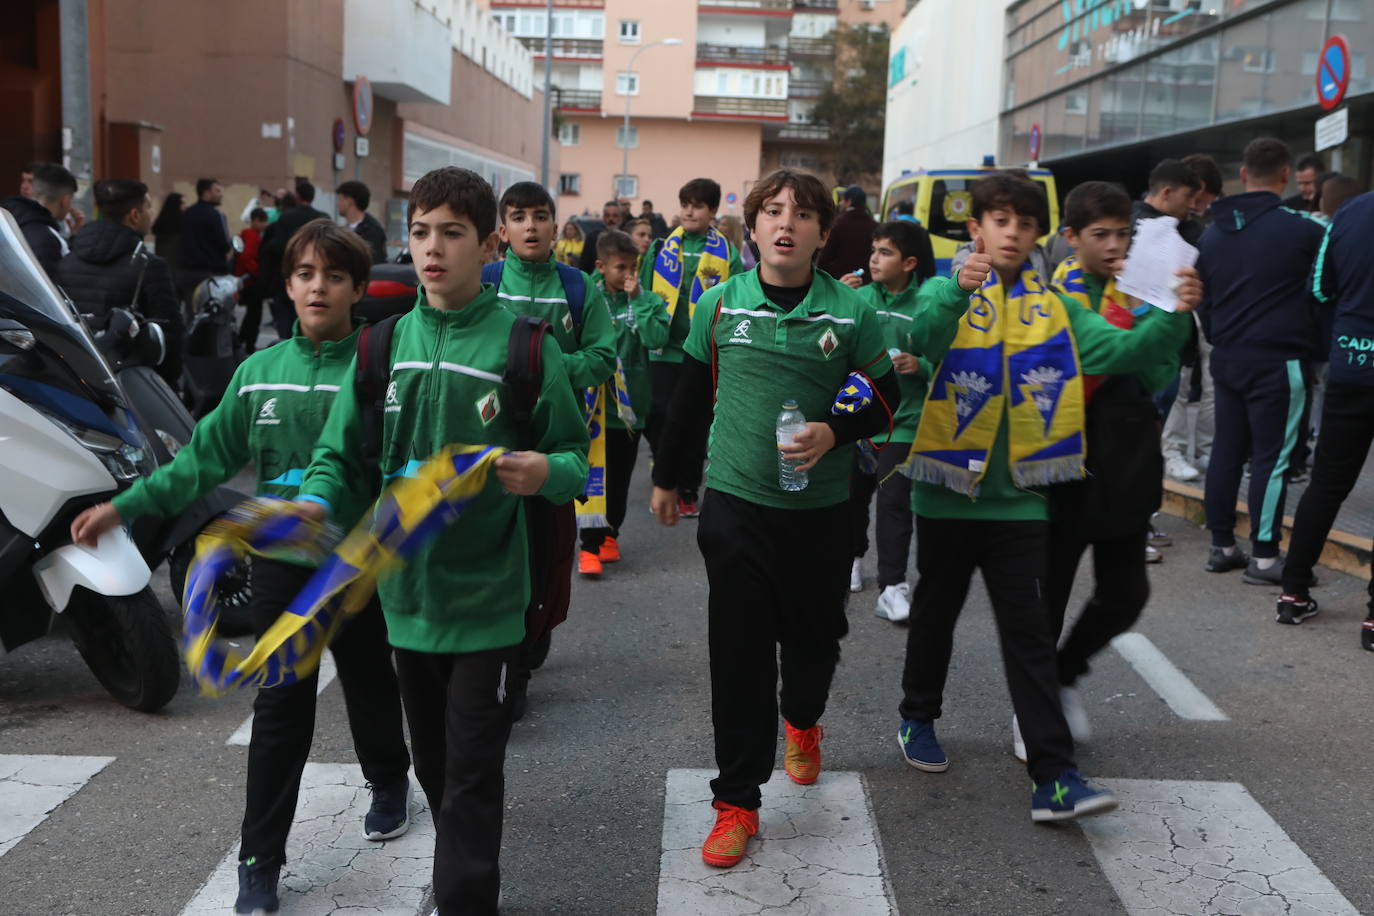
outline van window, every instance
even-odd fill
[[[891,220],[895,218],[897,204],[903,202],[911,203],[913,216],[918,187],[918,183],[914,181],[889,189],[885,210],[883,214],[883,220]]]
[[[960,243],[971,240],[966,221],[971,217],[971,189],[974,179],[933,179],[927,228],[931,235]]]

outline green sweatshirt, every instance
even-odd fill
[[[1153,309],[1138,318],[1132,330],[1116,328],[1095,312],[1060,294],[1071,324],[1083,374],[1149,373],[1176,353],[1189,333],[1191,316]],[[913,512],[924,517],[988,520],[1040,521],[1049,519],[1047,501],[1042,491],[1017,488],[1009,472],[1008,423],[1001,423],[976,500],[939,485],[913,480],[912,493]],[[918,294],[918,311],[913,323],[912,344],[919,352],[938,365],[955,339],[959,321],[968,307],[969,295],[950,277],[937,277],[923,284]]]
[[[881,284],[874,282],[859,288],[858,293],[874,310],[880,319],[885,347],[890,351],[894,349],[921,357],[920,353],[912,349],[911,339],[912,323],[916,315],[918,286],[914,282],[895,295],[890,293]],[[930,363],[922,357],[920,372],[915,374],[896,374],[901,394],[901,402],[893,418],[893,430],[890,438],[885,434],[873,438],[874,443],[881,446],[888,443],[909,444],[913,441],[932,371]]]
[[[506,368],[509,335],[516,316],[500,305],[494,287],[484,284],[482,292],[461,310],[445,311],[429,307],[422,291],[415,307],[396,323],[382,440],[381,469],[384,478],[411,474],[445,444],[485,444],[520,448],[501,376]],[[472,652],[518,644],[524,637],[524,617],[530,594],[530,569],[522,501],[504,492],[493,472],[485,487],[456,522],[433,538],[416,556],[380,582],[379,591],[392,645],[410,650],[440,653]],[[543,351],[543,390],[531,416],[534,449],[548,456],[549,476],[539,494],[558,504],[580,495],[587,479],[587,429],[555,343],[547,339]],[[304,476],[300,494],[332,506],[366,485],[360,460],[362,425],[357,398],[337,398]]]
[[[631,301],[625,292],[607,292],[602,284],[598,284],[610,308],[611,320],[614,328],[617,352],[623,365],[631,402],[635,415],[634,430],[643,430],[652,400],[652,392],[648,361],[648,351],[662,347],[668,339],[669,325],[668,314],[660,298],[644,289]],[[608,403],[606,425],[608,429],[625,429],[625,424],[618,416],[613,403]]]
[[[1174,351],[1147,368],[1133,373],[1147,391],[1153,393],[1163,390],[1177,377],[1179,370],[1178,352]],[[1105,290],[1105,284],[1102,279],[1085,271],[1082,275],[1082,280],[1087,290],[1094,311],[1100,308],[1101,298]],[[1061,300],[1069,302],[1061,293]],[[1081,309],[1081,304],[1074,302]]]
[[[125,520],[145,515],[176,516],[195,500],[236,475],[250,461],[256,466],[257,494],[294,499],[312,451],[340,389],[352,400],[352,367],[357,331],[342,341],[316,344],[298,333],[289,340],[252,354],[237,368],[218,406],[198,423],[192,437],[170,462],[114,498],[114,505]],[[341,493],[334,517],[343,526],[353,525],[369,503],[362,494]]]
[[[707,238],[705,233],[684,233],[682,244],[683,262],[683,271],[679,286],[678,304],[672,319],[668,343],[660,349],[650,354],[650,361],[683,362],[683,346],[691,327],[690,312],[690,295],[693,282]],[[653,267],[666,239],[658,239],[653,242],[645,256],[641,266],[641,283],[646,290],[652,291]],[[746,272],[738,250],[730,243],[729,276],[733,277]]]
[[[608,310],[600,291],[590,279],[586,279],[586,292],[582,312],[582,326],[580,332],[574,327],[564,288],[552,255],[544,262],[528,262],[512,254],[505,259],[498,294],[502,304],[517,315],[536,317],[548,321],[563,354],[563,364],[573,387],[579,389],[598,386],[610,378],[615,366],[615,343]]]

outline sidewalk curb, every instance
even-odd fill
[[[1361,538],[1344,531],[1333,529],[1330,533],[1319,560],[1320,565],[1367,580],[1371,579],[1371,559],[1374,554],[1374,547],[1369,538]],[[1165,478],[1162,511],[1200,526],[1205,523],[1202,488]],[[1238,500],[1236,534],[1238,538],[1248,537],[1250,529],[1248,510],[1245,503]],[[1293,522],[1292,515],[1285,515],[1283,522],[1284,533],[1282,547],[1286,549]]]

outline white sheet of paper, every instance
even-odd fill
[[[1183,240],[1177,231],[1178,221],[1169,215],[1139,221],[1123,270],[1116,278],[1116,289],[1172,313],[1176,303],[1176,270],[1194,266],[1198,257],[1198,249]]]

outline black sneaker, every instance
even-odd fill
[[[260,861],[255,856],[239,863],[238,870],[239,891],[235,904],[234,913],[240,916],[260,916],[277,912],[279,908],[278,883],[281,863],[274,860]]]
[[[1259,563],[1259,558],[1251,558],[1246,566],[1241,580],[1246,583],[1255,585],[1282,586],[1282,577],[1284,560],[1281,556],[1275,558],[1273,563],[1267,568],[1260,568]]]
[[[1276,622],[1289,625],[1297,625],[1317,614],[1319,609],[1316,601],[1309,597],[1305,598],[1285,593],[1278,599],[1276,613]]]
[[[1362,648],[1368,651],[1374,652],[1374,617],[1364,621],[1362,625],[1361,636],[1361,642]]]
[[[412,787],[408,778],[404,777],[398,782],[386,787],[367,785],[372,793],[372,802],[364,821],[364,834],[367,840],[380,841],[395,838],[406,833],[410,825],[410,810],[412,798]]]
[[[1205,569],[1210,572],[1222,573],[1237,569],[1243,569],[1247,567],[1248,557],[1244,552],[1236,548],[1228,555],[1223,548],[1211,547]]]

